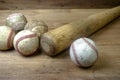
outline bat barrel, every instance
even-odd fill
[[[72,42],[76,39],[81,37],[85,37],[90,35],[104,26],[110,22],[114,19],[120,16],[120,6],[113,8],[97,14],[89,16],[89,17],[83,20],[78,20],[80,21],[73,22],[69,24],[64,25],[48,32],[43,34],[41,38],[41,46],[44,52],[50,56],[54,56],[56,55],[68,47],[69,47]]]

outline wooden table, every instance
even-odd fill
[[[19,54],[14,50],[4,51],[0,51],[0,80],[120,80],[120,18],[117,18],[117,19],[110,23],[111,24],[106,25],[106,27],[100,30],[91,36],[89,37],[95,41],[98,47],[99,51],[99,58],[95,65],[87,69],[85,69],[78,67],[71,62],[69,55],[69,49],[68,49],[64,51],[59,55],[55,57],[50,57],[46,55],[42,52],[37,52],[37,54],[33,56],[29,57],[24,57]],[[28,21],[34,19],[39,19],[43,20],[48,24],[49,28],[49,30],[53,29],[65,24],[76,20],[85,18],[90,15],[96,13],[98,13],[105,10],[106,9],[46,9],[41,10],[2,10],[0,12],[0,25],[5,25],[5,20],[8,15],[12,13],[19,12],[23,13],[26,17],[27,17]]]

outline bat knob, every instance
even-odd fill
[[[41,41],[40,42],[42,50],[48,55],[50,56],[54,56],[55,54],[54,55],[55,51],[55,45],[52,39],[52,37],[48,36],[50,35],[44,34],[41,36]]]

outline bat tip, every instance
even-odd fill
[[[49,35],[45,34],[43,34],[41,38],[41,41],[40,42],[42,50],[48,55],[50,56],[54,56],[55,51],[55,47],[54,43],[52,39]]]

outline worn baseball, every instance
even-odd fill
[[[15,37],[13,42],[15,50],[19,53],[25,56],[29,56],[35,53],[39,46],[39,39],[36,33],[33,32],[28,30],[23,30],[19,32],[18,32]]]
[[[16,33],[21,30],[23,30],[27,22],[27,20],[25,16],[21,13],[14,13],[10,15],[9,15],[6,20],[6,25],[13,28],[14,29]]]
[[[70,48],[70,57],[73,62],[74,63],[79,66],[84,67],[89,67],[93,65],[96,61],[98,57],[98,51],[96,47],[96,45],[94,41],[88,38],[82,38],[75,40],[72,44]]]
[[[40,20],[33,20],[29,21],[26,25],[24,29],[27,30],[25,29],[30,30],[36,33],[39,37],[44,33],[48,31],[48,27],[46,23],[44,21]]]
[[[0,26],[0,50],[7,50],[13,47],[13,41],[15,34],[14,30],[11,28],[7,26]]]

